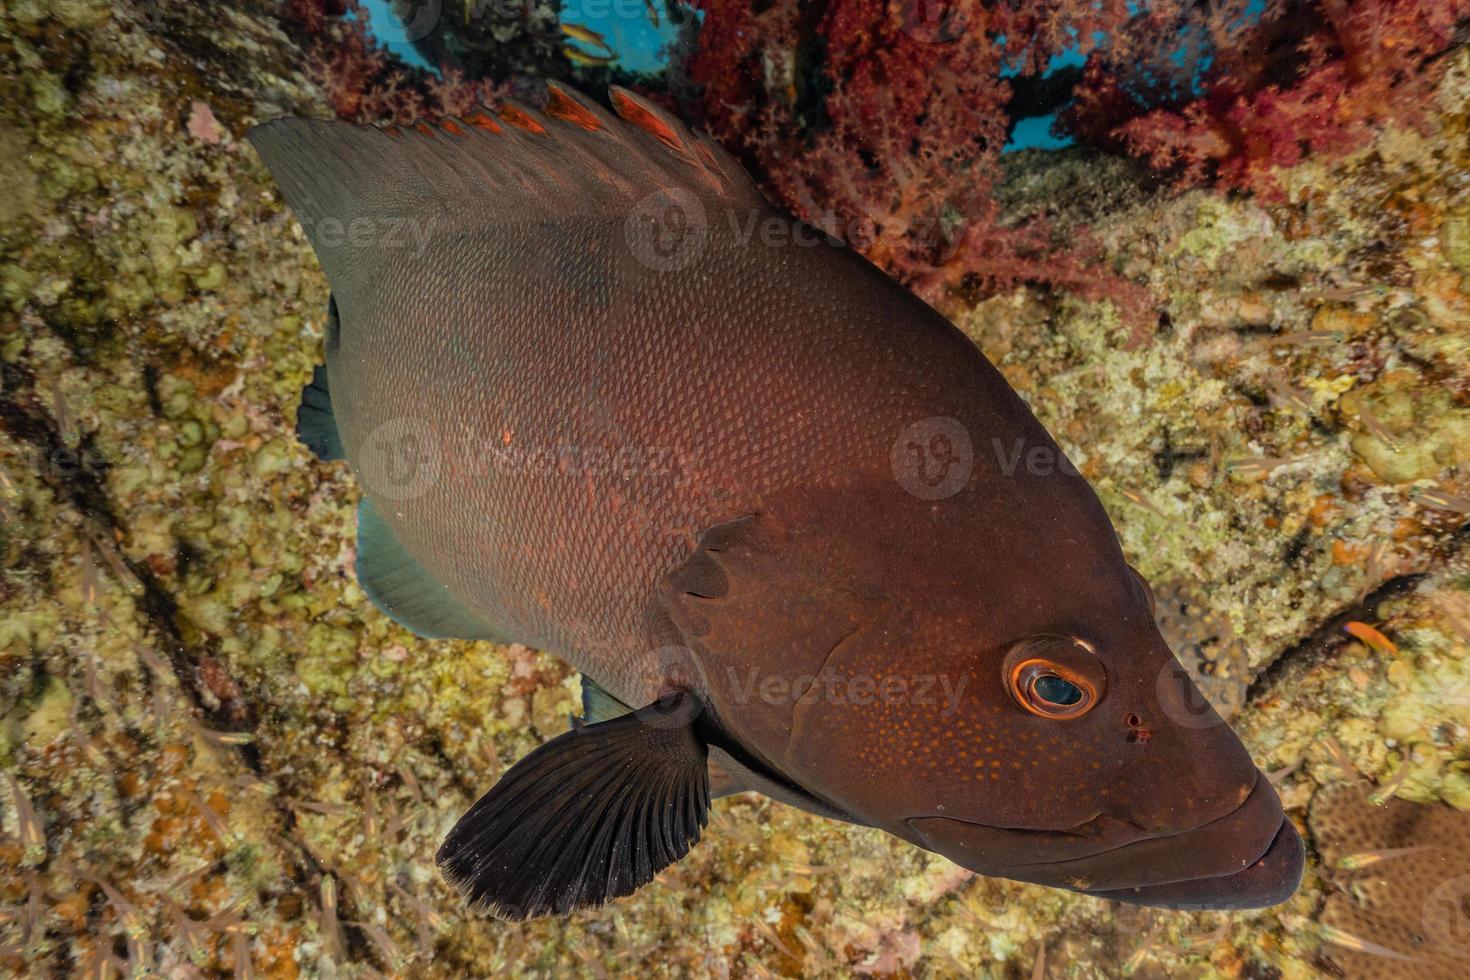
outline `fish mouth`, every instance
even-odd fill
[[[1302,878],[1304,865],[1304,844],[1295,826],[1289,819],[1284,818],[1268,849],[1252,863],[1233,873],[1207,878],[1113,890],[1083,890],[1086,894],[1133,904],[1168,909],[1204,910],[1265,908],[1285,902],[1296,892]]]
[[[1296,891],[1304,868],[1304,847],[1296,828],[1285,815],[1273,786],[1260,773],[1240,803],[1226,814],[1192,828],[1174,832],[1152,832],[1126,820],[1101,815],[1067,830],[1031,830],[994,827],[946,817],[915,817],[906,821],[922,845],[980,873],[1064,888],[1099,897],[1165,908],[1227,909],[1264,907],[1280,903]]]

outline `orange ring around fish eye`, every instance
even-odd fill
[[[1102,666],[1089,646],[1067,637],[1044,636],[1032,638],[1016,645],[1006,657],[1005,679],[1009,692],[1018,705],[1031,714],[1053,720],[1070,720],[1084,715],[1101,700],[1106,678]]]

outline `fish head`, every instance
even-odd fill
[[[859,624],[832,646],[810,696],[794,707],[784,765],[847,812],[984,874],[1049,885],[1139,904],[1167,907],[1239,908],[1275,905],[1294,893],[1303,869],[1303,844],[1271,783],[1176,658],[1155,623],[1149,586],[1124,560],[1113,534],[1091,546],[1078,534],[1065,561],[1034,560],[1035,543],[991,533],[985,547],[951,547],[935,536],[922,548],[901,549],[893,539],[872,553],[885,582],[920,583],[899,596],[857,592],[836,619]]]
[[[1278,904],[1294,893],[1303,871],[1303,845],[1274,788],[1226,723],[1207,702],[1154,628],[1139,626],[1130,638],[1095,630],[1027,635],[979,658],[984,664],[973,702],[956,711],[957,733],[947,755],[957,783],[931,770],[912,770],[911,811],[894,831],[977,872],[1059,887],[1142,905],[1182,908],[1244,908]],[[1109,646],[1126,638],[1131,657],[1109,657]],[[993,684],[978,685],[987,671]]]

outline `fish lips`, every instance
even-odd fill
[[[1183,831],[1158,833],[1104,814],[1068,830],[1035,830],[993,827],[946,817],[912,817],[906,822],[922,845],[980,873],[1053,886],[1135,904],[1169,908],[1224,909],[1265,907],[1283,902],[1295,892],[1304,870],[1304,846],[1294,825],[1285,816],[1274,787],[1260,774],[1241,803],[1223,816]],[[1049,856],[1046,861],[1026,861],[1040,852]]]
[[[1284,819],[1266,852],[1247,867],[1233,873],[1207,878],[1114,890],[1085,890],[1085,894],[1140,905],[1169,909],[1203,910],[1264,908],[1282,903],[1295,893],[1302,879],[1304,864],[1304,843],[1294,824],[1288,819]]]

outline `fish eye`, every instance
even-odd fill
[[[1061,707],[1070,706],[1080,702],[1084,694],[1078,686],[1055,674],[1038,674],[1031,683],[1031,692],[1033,696],[1049,704]]]
[[[1037,716],[1057,720],[1073,719],[1087,713],[1102,697],[1106,678],[1101,663],[1088,645],[1065,637],[1045,636],[1032,638],[1016,644],[1006,656],[1005,678],[1012,697],[1023,709]]]

